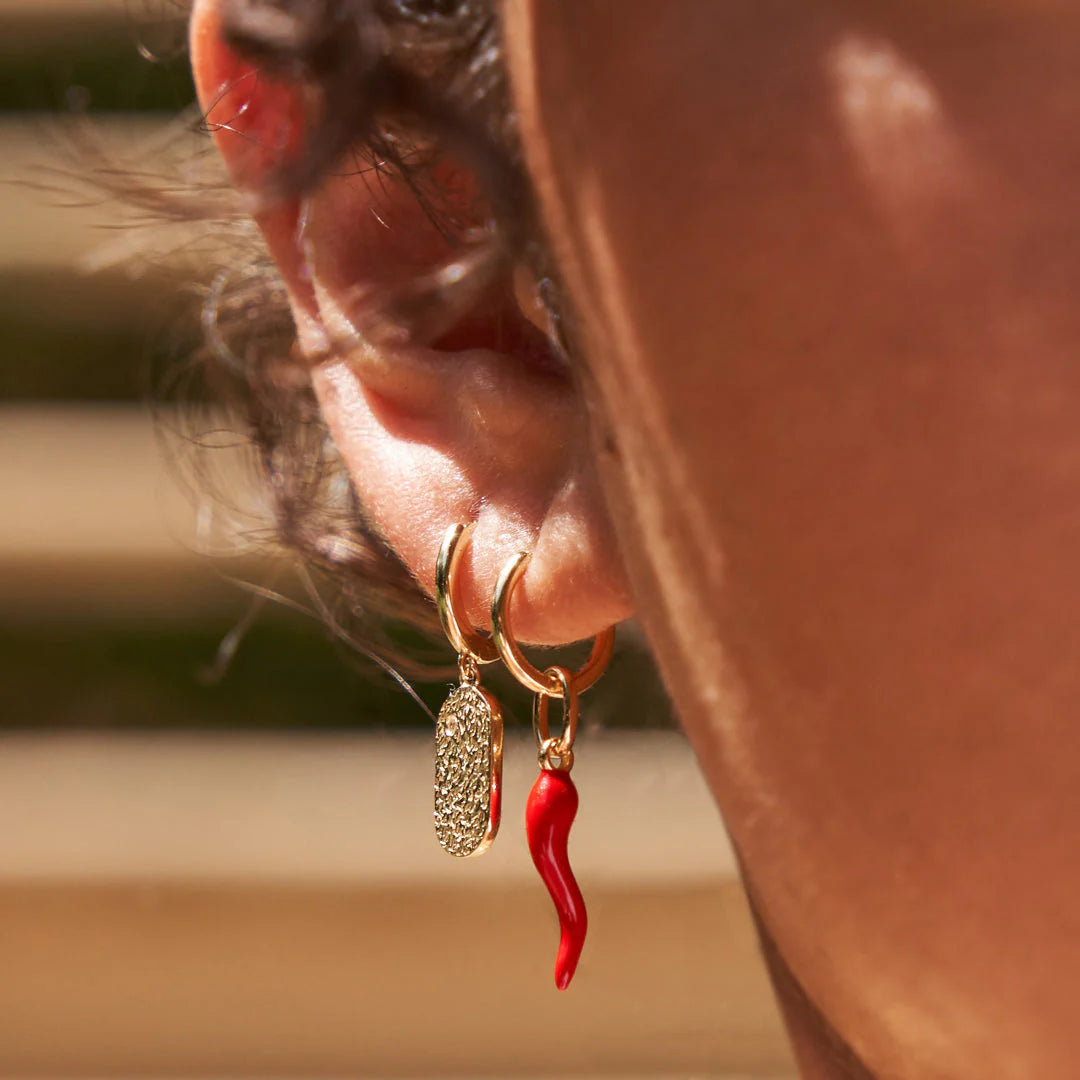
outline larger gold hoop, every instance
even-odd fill
[[[452,646],[459,655],[467,656],[479,663],[491,663],[498,659],[500,654],[494,641],[465,628],[458,614],[459,599],[457,593],[457,570],[461,556],[474,528],[475,522],[467,525],[455,524],[447,529],[440,547],[436,564],[436,602],[441,625]]]
[[[510,614],[510,603],[513,592],[524,573],[531,555],[527,552],[520,552],[506,564],[500,575],[492,601],[491,610],[494,642],[503,661],[518,681],[535,693],[553,697],[562,697],[562,686],[559,679],[537,668],[526,659],[513,633]],[[584,665],[571,677],[574,690],[580,694],[595,684],[608,666],[614,647],[614,627],[610,627],[595,637],[590,655]]]

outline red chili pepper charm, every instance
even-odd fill
[[[561,937],[555,965],[555,982],[558,990],[565,990],[574,975],[586,936],[587,916],[584,900],[570,866],[567,848],[569,832],[578,810],[579,801],[578,792],[566,769],[543,769],[531,791],[526,806],[526,828],[529,847],[534,863],[552,898],[560,921]]]

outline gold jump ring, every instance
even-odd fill
[[[533,728],[539,750],[543,753],[546,746],[554,743],[560,751],[571,751],[576,738],[578,723],[578,693],[574,686],[572,675],[566,668],[554,666],[547,669],[543,674],[555,679],[560,685],[563,704],[563,732],[556,740],[551,737],[548,717],[549,703],[553,698],[547,694],[536,694],[533,701]]]

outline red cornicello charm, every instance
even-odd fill
[[[568,836],[578,810],[579,795],[567,769],[544,767],[530,792],[526,809],[526,828],[529,847],[533,861],[553,900],[559,919],[561,935],[555,966],[555,983],[559,990],[565,990],[573,977],[582,951],[587,929],[587,912],[582,894],[570,866],[568,854]]]
[[[510,611],[512,593],[524,574],[531,555],[521,551],[506,563],[497,582],[491,605],[492,637],[499,655],[515,678],[534,693],[533,725],[538,747],[541,772],[529,795],[526,812],[527,838],[532,858],[554,902],[562,930],[555,966],[555,983],[559,990],[565,990],[575,974],[586,936],[587,916],[582,894],[570,866],[567,848],[569,835],[579,804],[578,793],[569,775],[574,763],[574,748],[578,719],[578,695],[594,685],[610,662],[614,645],[614,626],[596,635],[587,662],[575,673],[556,665],[541,671],[526,659],[512,631]],[[562,701],[564,727],[560,737],[551,738],[548,721],[548,710],[551,699]]]
[[[560,991],[567,988],[576,970],[587,932],[587,915],[583,897],[570,865],[568,853],[569,833],[578,811],[579,795],[569,774],[574,762],[573,746],[577,728],[578,702],[571,675],[564,668],[552,667],[547,672],[561,689],[564,714],[564,731],[560,738],[550,738],[547,712],[550,694],[538,694],[534,701],[533,724],[539,748],[540,774],[529,795],[526,810],[526,832],[532,859],[553,901],[559,919],[561,935],[555,966],[555,984]]]

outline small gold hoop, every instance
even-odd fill
[[[467,525],[457,524],[448,527],[441,544],[436,563],[436,602],[441,625],[452,646],[460,656],[469,656],[478,663],[491,663],[499,658],[499,652],[493,640],[466,629],[458,615],[459,599],[457,587],[457,571],[461,556],[476,524],[471,523]]]
[[[551,696],[546,694],[538,694],[534,697],[532,721],[537,744],[542,754],[548,745],[554,743],[559,751],[571,752],[577,735],[578,718],[578,694],[574,686],[571,673],[563,667],[554,666],[545,670],[544,675],[555,678],[560,685],[563,704],[563,731],[561,736],[552,740],[549,725],[548,712]]]
[[[551,697],[562,697],[562,687],[559,680],[541,671],[526,659],[513,634],[510,615],[510,602],[515,588],[523,575],[531,555],[527,552],[520,552],[506,564],[500,575],[492,601],[491,612],[494,643],[501,658],[515,678],[534,693]],[[570,677],[573,689],[579,694],[593,686],[604,672],[612,656],[614,645],[614,627],[610,627],[595,637],[589,658],[581,668]]]

